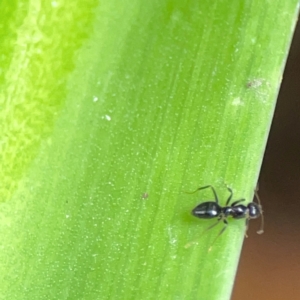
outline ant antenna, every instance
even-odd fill
[[[255,196],[257,199],[259,205],[261,216],[261,224],[260,228],[257,232],[258,234],[262,234],[264,231],[264,219],[263,212],[260,199],[258,193],[258,188],[259,190],[258,184],[255,190]]]

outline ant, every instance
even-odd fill
[[[255,193],[258,203],[251,202],[246,205],[240,204],[242,202],[246,200],[244,198],[237,200],[233,202],[229,205],[231,201],[233,196],[233,192],[231,188],[227,187],[228,192],[229,191],[230,195],[227,200],[225,206],[221,206],[216,192],[213,186],[208,185],[200,188],[189,194],[191,194],[204,189],[211,188],[214,195],[215,200],[202,203],[198,205],[192,210],[192,214],[196,217],[204,219],[218,218],[217,222],[208,227],[205,231],[209,230],[218,224],[221,220],[225,225],[221,230],[214,241],[225,231],[228,225],[227,217],[231,217],[235,219],[246,219],[246,228],[245,235],[247,238],[247,232],[249,225],[249,219],[255,219],[261,216],[261,226],[257,233],[261,234],[265,231],[263,230],[264,224],[263,213],[262,208],[259,197],[257,192],[259,188],[256,188]],[[190,246],[190,243],[186,245],[186,248]]]

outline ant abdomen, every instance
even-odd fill
[[[217,202],[213,201],[209,201],[200,204],[192,210],[192,214],[196,217],[206,219],[214,218],[219,216],[222,210],[222,209],[218,204]]]

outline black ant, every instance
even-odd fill
[[[235,201],[229,206],[233,196],[233,192],[231,188],[227,187],[228,192],[229,191],[230,195],[227,200],[225,206],[221,206],[216,192],[213,186],[208,185],[200,188],[190,194],[207,188],[211,188],[214,195],[215,200],[202,203],[198,205],[192,210],[192,214],[196,217],[204,219],[218,218],[218,221],[210,226],[204,231],[206,231],[212,228],[218,224],[221,220],[225,225],[222,229],[217,236],[215,240],[225,231],[228,225],[227,217],[231,217],[235,219],[246,219],[246,227],[245,236],[247,237],[247,232],[249,224],[249,219],[255,219],[261,216],[261,226],[257,233],[261,235],[264,231],[263,229],[264,223],[262,207],[260,201],[256,188],[255,193],[258,203],[251,202],[246,205],[240,204],[242,202],[246,200],[243,198]],[[190,246],[190,243],[186,245],[186,248]]]

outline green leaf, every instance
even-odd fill
[[[245,229],[244,220],[230,222],[224,233],[216,239],[224,223],[205,232],[216,220],[199,220],[189,214],[197,204],[214,198],[210,189],[187,195],[202,185],[214,185],[223,206],[228,198],[227,185],[234,190],[234,199],[245,198],[251,202],[256,184],[284,66],[298,13],[298,1],[212,1],[204,0],[104,1],[88,0],[84,2],[2,0],[0,4],[0,42],[0,111],[1,203],[0,299],[229,299],[233,283]],[[260,226],[258,221],[250,226]]]

